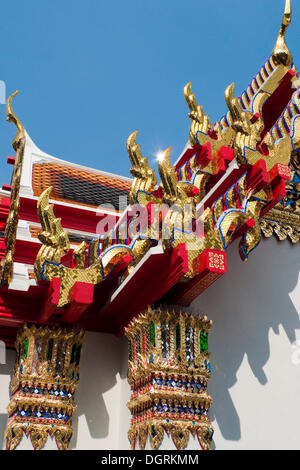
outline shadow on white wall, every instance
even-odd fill
[[[225,440],[241,440],[241,427],[238,413],[228,390],[237,382],[237,373],[246,354],[252,373],[261,384],[265,385],[268,380],[263,368],[268,362],[270,355],[269,333],[271,328],[275,334],[279,334],[279,324],[282,326],[291,344],[291,356],[293,351],[292,346],[296,339],[296,330],[300,329],[299,317],[300,313],[300,293],[298,287],[297,294],[297,310],[289,295],[297,285],[299,273],[299,245],[293,246],[287,241],[281,242],[271,239],[261,243],[254,252],[250,254],[248,261],[244,264],[240,259],[238,253],[238,246],[236,242],[227,252],[228,272],[194,302],[191,307],[192,312],[206,314],[213,322],[209,344],[212,366],[212,377],[209,383],[209,391],[214,400],[210,416],[217,421],[220,431]]]
[[[122,361],[122,348],[121,341],[112,335],[106,334],[100,334],[87,332],[82,351],[80,371],[80,382],[76,397],[77,409],[74,415],[73,424],[73,436],[70,448],[78,448],[78,421],[80,416],[84,415],[88,426],[89,435],[89,439],[101,439],[105,440],[111,432],[110,427],[117,424],[110,421],[115,420],[114,411],[118,417],[119,407],[119,400],[111,404],[114,412],[111,413],[108,409],[108,405],[105,401],[103,395],[117,385],[117,375],[120,374]]]

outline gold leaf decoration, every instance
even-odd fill
[[[149,307],[147,311],[131,322],[125,332],[128,340],[129,356],[129,363],[128,380],[132,390],[131,397],[127,405],[132,415],[131,424],[128,434],[132,450],[139,443],[140,448],[144,449],[148,437],[152,449],[157,449],[161,444],[165,432],[171,436],[177,449],[183,450],[187,446],[190,434],[194,435],[199,434],[203,442],[203,447],[210,448],[213,432],[208,416],[208,411],[212,403],[212,399],[207,392],[207,382],[211,374],[211,366],[209,361],[208,342],[208,333],[212,323],[206,317],[194,316],[168,309],[157,308],[155,310]]]
[[[55,438],[58,449],[67,449],[72,435],[72,416],[76,408],[74,397],[79,381],[79,372],[80,356],[84,335],[82,331],[70,331],[25,325],[18,333],[15,346],[17,353],[15,371],[10,384],[11,398],[8,408],[9,417],[5,436],[7,449],[15,449],[22,439],[23,433],[30,438],[34,449],[39,450],[43,448],[49,435]]]

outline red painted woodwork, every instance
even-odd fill
[[[274,184],[275,183],[280,183],[281,179],[285,180],[289,180],[291,178],[291,174],[290,170],[288,166],[283,164],[277,163],[272,168],[269,173],[270,182]]]
[[[7,163],[13,165],[15,164],[16,158],[17,157],[9,156],[7,158]]]
[[[149,256],[139,268],[122,286],[121,290],[114,297],[109,299],[105,306],[96,314],[85,319],[80,325],[96,331],[102,331],[115,332],[119,336],[123,334],[124,327],[133,319],[135,315],[146,309],[148,305],[152,305],[159,301],[165,293],[177,283],[188,269],[188,257],[186,246],[183,244],[177,246],[174,250],[170,250]]]
[[[264,123],[264,129],[262,133],[262,141],[266,135],[277,121],[280,116],[288,104],[292,96],[295,91],[292,87],[292,79],[295,75],[294,71],[290,69],[283,78],[280,83],[278,87],[267,100],[264,104],[262,110],[262,116]]]
[[[97,234],[97,226],[104,217],[110,218],[111,216],[116,221],[119,217],[118,213],[109,215],[101,213],[101,211],[89,211],[79,208],[65,206],[61,204],[56,204],[53,200],[55,216],[61,219],[62,226],[66,228]],[[37,213],[37,200],[21,197],[20,198],[20,204],[19,219],[39,223],[39,219]]]
[[[175,166],[175,170],[179,170],[181,166],[182,166],[193,157],[196,153],[201,151],[201,147],[200,145],[196,145],[192,147],[187,149]]]
[[[175,169],[178,170],[188,161],[195,155],[196,157],[196,165],[200,167],[208,164],[212,159],[211,147],[211,143],[207,142],[202,146],[196,145],[191,148],[187,149],[186,151],[175,166]],[[218,164],[218,171],[215,172],[217,177],[217,173],[225,171],[229,164],[234,158],[234,153],[232,148],[223,146],[221,146],[216,155]]]
[[[56,310],[58,305],[60,292],[61,283],[61,279],[59,278],[54,278],[50,283],[44,304],[42,307],[41,313],[39,317],[39,321],[42,322],[47,322],[47,321]]]
[[[269,180],[268,175],[266,164],[266,162],[264,159],[260,159],[251,167],[247,175],[247,189],[252,190],[250,189],[255,189],[260,190],[267,184]]]
[[[14,256],[14,261],[16,262],[33,265],[34,263],[39,250],[41,248],[41,244],[39,243],[35,243],[30,241],[17,239]]]
[[[207,208],[207,207],[211,207],[216,200],[224,194],[225,194],[227,190],[237,182],[246,171],[244,167],[240,167],[233,170],[229,173],[227,178],[225,178],[223,182],[216,188],[212,192],[212,193],[205,202],[204,205],[203,210]],[[199,216],[201,215],[200,213]]]
[[[176,285],[162,300],[170,304],[174,303],[185,306],[190,305],[193,300],[195,299],[207,288],[225,273],[227,269],[226,260],[226,253],[222,251],[207,249],[198,257],[199,269],[199,275],[188,282],[176,284]]]
[[[70,303],[66,310],[62,318],[62,321],[68,323],[76,323],[83,313],[91,305],[93,301],[94,291],[94,286],[95,285],[81,282],[76,282],[73,287],[71,294]]]
[[[11,202],[10,198],[6,198],[2,197],[1,199],[0,197],[0,222],[2,223],[6,223],[6,222],[9,212]]]
[[[44,284],[40,286],[30,286],[29,291],[17,291],[5,288],[0,288],[0,335],[2,332],[2,326],[13,328],[22,326],[25,322],[32,323],[40,323],[39,318],[44,305],[45,300],[48,290],[50,284]],[[50,320],[46,323],[51,324],[56,324],[59,322]]]
[[[6,248],[6,244],[4,239],[2,238],[0,238],[0,259],[4,257],[5,252]]]

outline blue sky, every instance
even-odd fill
[[[231,81],[236,81],[236,93],[242,92],[271,53],[280,25],[285,0],[217,0],[213,1],[195,0],[117,0],[111,2],[100,0],[16,0],[1,3],[1,34],[0,79],[5,81],[8,95],[17,89],[21,92],[14,102],[14,109],[37,146],[46,152],[66,160],[123,175],[129,176],[130,163],[126,151],[126,140],[129,134],[137,128],[140,132],[138,139],[144,155],[154,164],[155,152],[172,145],[172,160],[176,160],[188,138],[189,121],[182,87],[191,80],[196,97],[214,122],[225,112],[224,89]],[[6,122],[5,106],[0,104],[0,138],[1,184],[10,182],[11,167],[6,164],[7,155],[15,155],[10,143],[15,133],[14,125]],[[300,4],[293,0],[293,22],[288,31],[287,42],[293,53],[295,64],[300,64],[299,30],[300,26]]]

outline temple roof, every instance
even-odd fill
[[[68,203],[87,206],[94,208],[100,206],[109,208],[119,211],[119,198],[123,197],[126,207],[131,183],[131,179],[68,162],[58,158],[49,155],[40,150],[26,132],[26,140],[23,163],[20,194],[31,195],[37,197],[46,189],[50,186],[54,187],[51,194],[51,199]]]
[[[170,162],[170,148],[157,160],[161,184],[136,141],[137,131],[132,133],[127,142],[127,149],[132,165],[131,172],[133,179],[115,175],[62,160],[44,152],[36,146],[12,110],[11,101],[15,94],[7,99],[7,118],[17,126],[17,134],[13,142],[16,155],[11,183],[6,188],[11,197],[0,197],[0,222],[5,233],[0,241],[1,275],[2,294],[11,302],[16,293],[35,292],[40,301],[38,321],[57,321],[76,322],[86,310],[85,325],[88,329],[104,328],[108,331],[121,332],[128,319],[151,303],[162,300],[187,305],[226,271],[226,249],[236,238],[240,238],[240,256],[245,260],[261,241],[261,229],[267,237],[275,224],[279,224],[280,238],[284,229],[293,243],[299,242],[299,193],[300,105],[299,75],[285,42],[285,32],[291,20],[291,0],[287,0],[279,35],[271,55],[239,98],[234,97],[234,84],[229,85],[224,93],[229,112],[213,126],[192,93],[190,82],[183,91],[190,110],[189,116],[191,120],[190,140],[174,167]],[[152,226],[152,205],[165,206],[163,217],[170,221],[172,232],[169,238],[162,239],[160,225],[155,233],[130,232],[135,218],[131,206],[136,204],[147,211],[147,220]],[[190,232],[184,230],[177,220],[176,203],[193,205],[192,221],[197,230]],[[78,307],[76,288],[83,295],[88,284],[90,291],[89,301]],[[127,301],[134,293],[137,297],[133,312]],[[24,318],[21,301],[17,321],[22,322]],[[31,320],[37,321],[37,313],[33,308]],[[56,301],[51,308],[52,295],[55,290]],[[151,284],[151,289],[144,292],[144,284]],[[99,322],[99,313],[105,324]],[[174,232],[180,233],[179,241]],[[120,201],[123,211],[119,212]]]

